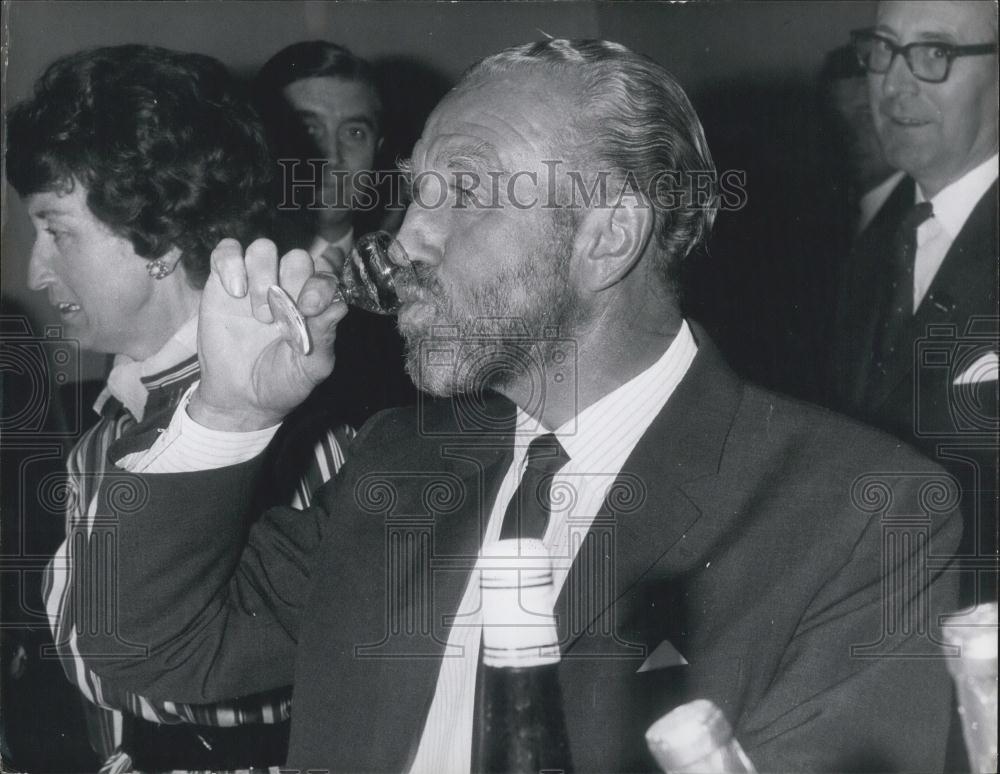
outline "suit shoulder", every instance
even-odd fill
[[[415,405],[386,409],[372,416],[363,426],[356,441],[368,444],[381,443],[393,439],[408,446],[430,441],[495,442],[498,437],[508,434],[512,431],[515,408],[508,400],[499,396],[460,395],[454,398],[437,398],[421,393]]]
[[[738,418],[738,429],[762,441],[761,449],[783,454],[795,453],[805,455],[801,461],[834,463],[839,468],[864,470],[885,469],[904,469],[916,472],[934,473],[941,470],[938,466],[904,441],[832,410],[793,398],[753,385],[747,385]]]

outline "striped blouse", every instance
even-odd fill
[[[84,434],[67,457],[66,537],[46,568],[43,596],[56,648],[67,675],[88,701],[84,703],[91,746],[108,761],[102,771],[124,771],[131,765],[126,755],[114,755],[122,740],[122,710],[152,722],[231,726],[247,723],[277,723],[289,718],[291,687],[228,702],[203,705],[189,705],[166,702],[158,704],[106,682],[86,667],[77,646],[77,633],[84,626],[113,626],[115,613],[108,599],[113,599],[115,578],[113,526],[97,514],[97,493],[101,485],[113,489],[118,469],[108,462],[137,435],[165,427],[181,397],[199,377],[197,354],[192,354],[177,364],[140,380],[148,393],[141,422],[106,390],[95,407],[102,417],[96,425]],[[290,497],[293,508],[307,508],[313,491],[336,473],[344,461],[344,449],[355,433],[347,426],[327,431],[319,440]],[[126,482],[123,476],[122,496],[128,498]]]

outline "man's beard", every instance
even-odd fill
[[[568,282],[573,230],[558,218],[545,245],[534,255],[524,255],[518,264],[505,267],[487,282],[471,290],[458,309],[454,297],[447,294],[433,268],[422,265],[415,266],[416,280],[425,300],[435,309],[429,319],[400,326],[407,346],[406,370],[418,389],[439,397],[488,390],[501,391],[518,381],[543,379],[553,351],[561,348],[558,343],[571,331],[577,316],[577,306]]]

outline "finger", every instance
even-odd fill
[[[346,316],[348,307],[338,292],[326,307],[316,315],[306,317],[306,324],[309,330],[313,348],[313,356],[317,359],[321,359],[325,356],[332,357],[337,325]]]
[[[269,323],[274,320],[268,305],[267,292],[269,287],[277,283],[278,279],[278,255],[276,246],[271,240],[263,239],[257,239],[248,246],[245,255],[246,270],[253,314],[258,321]]]
[[[298,297],[304,284],[314,271],[313,260],[306,250],[297,249],[289,252],[281,258],[279,265],[279,278],[281,287],[293,298]]]
[[[247,293],[247,284],[246,271],[242,247],[239,241],[231,238],[227,238],[220,241],[212,253],[210,259],[212,273],[216,275],[223,287],[229,295],[241,299]]]
[[[303,285],[297,300],[298,308],[305,317],[315,317],[325,312],[331,304],[336,304],[344,307],[343,313],[346,314],[346,303],[340,290],[337,278],[331,274],[323,272],[311,275]]]

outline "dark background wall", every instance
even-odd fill
[[[622,42],[668,66],[688,90],[703,119],[720,169],[745,169],[749,175],[747,208],[720,218],[711,255],[689,280],[689,308],[708,323],[737,365],[758,378],[781,385],[787,378],[776,373],[789,358],[775,351],[761,352],[759,341],[790,336],[787,319],[802,302],[799,284],[821,283],[809,238],[817,233],[809,215],[823,153],[822,127],[817,122],[814,81],[826,51],[844,42],[850,29],[867,24],[874,13],[871,2],[669,3],[482,3],[168,2],[46,2],[15,0],[4,5],[7,58],[4,70],[4,107],[27,95],[35,78],[53,58],[87,46],[139,42],[213,54],[242,75],[249,75],[275,51],[294,41],[320,37],[337,41],[382,64],[397,129],[389,145],[405,155],[425,115],[444,89],[474,60],[501,47],[544,37],[602,37]],[[41,323],[56,322],[42,296],[24,288],[31,229],[17,198],[4,183],[2,219],[2,291]],[[102,358],[84,359],[84,375],[98,375],[104,364]],[[799,212],[788,213],[787,204],[794,203]],[[784,346],[812,346],[794,341]]]

